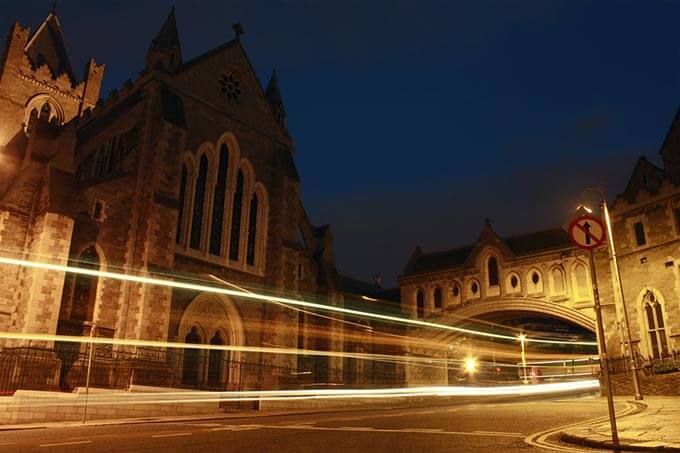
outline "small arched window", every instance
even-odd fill
[[[590,298],[590,290],[588,282],[588,278],[586,266],[582,263],[577,263],[574,267],[574,276],[576,291],[576,300],[586,300]]]
[[[178,206],[178,218],[176,234],[176,243],[178,244],[181,242],[183,230],[184,210],[185,206],[186,188],[188,173],[186,164],[183,164],[181,173],[179,193]]]
[[[214,192],[209,251],[214,255],[221,255],[222,251],[222,244],[225,204],[227,180],[228,160],[228,151],[226,145],[222,145],[220,150],[217,179],[217,184]]]
[[[255,265],[257,235],[258,209],[258,197],[256,193],[254,193],[251,200],[250,204],[248,226],[248,235],[246,259],[248,265]]]
[[[436,287],[433,292],[434,306],[435,309],[441,309],[442,307],[442,292],[441,288],[437,287]]]
[[[668,355],[668,341],[666,335],[665,324],[661,305],[652,291],[648,291],[645,295],[644,300],[644,307],[650,351],[654,359],[658,359]]]
[[[419,318],[424,318],[424,294],[422,290],[418,289],[416,293],[417,316]]]
[[[45,102],[42,106],[39,114],[39,118],[43,120],[48,121],[50,120],[51,108],[48,102]]]
[[[37,109],[33,108],[30,113],[26,127],[26,133],[29,137],[30,136],[34,129],[39,114]]]
[[[82,274],[77,274],[74,281],[73,292],[71,307],[71,319],[79,321],[93,321],[94,312],[96,301],[96,295],[99,281],[98,277]],[[94,247],[88,247],[79,257],[75,265],[82,268],[96,270],[100,270],[100,258]]]
[[[498,266],[497,259],[492,255],[488,260],[487,264],[488,282],[489,286],[499,286],[499,279]]]
[[[566,291],[564,279],[564,273],[560,267],[557,266],[552,269],[551,273],[552,283],[552,290],[554,295],[564,295]]]
[[[541,276],[538,270],[532,270],[529,275],[529,281],[527,286],[528,288],[528,293],[532,294],[543,293],[543,285]]]
[[[200,248],[202,231],[204,206],[206,186],[208,166],[208,161],[207,157],[204,153],[200,159],[198,176],[196,180],[194,199],[194,204],[192,216],[190,240],[190,247],[197,250]]]
[[[241,232],[241,214],[243,201],[244,183],[244,176],[242,170],[238,170],[236,186],[233,198],[230,246],[229,256],[230,260],[237,261],[239,258],[240,238]]]

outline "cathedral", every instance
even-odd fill
[[[0,250],[4,256],[125,274],[164,278],[181,276],[218,287],[268,291],[342,307],[375,288],[355,285],[335,271],[331,229],[311,225],[300,198],[300,180],[294,161],[295,147],[286,125],[286,113],[275,71],[265,88],[259,81],[240,40],[243,30],[237,23],[233,39],[192,59],[184,60],[173,8],[149,46],[145,66],[137,76],[103,98],[99,95],[106,66],[91,58],[80,81],[70,62],[58,16],[53,10],[33,32],[16,22],[10,29],[0,69]],[[367,344],[360,336],[368,330],[337,318],[322,317],[286,306],[137,282],[10,265],[0,265],[0,331],[34,334],[102,337],[116,339],[341,351],[345,348]],[[132,382],[157,386],[225,389],[280,388],[299,375],[317,382],[359,382],[361,367],[352,359],[190,349],[180,351],[118,346],[96,349],[93,385],[122,388]],[[0,366],[7,372],[0,390],[20,388],[69,389],[83,384],[86,345],[48,341],[0,341]]]

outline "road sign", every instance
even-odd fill
[[[591,250],[603,244],[606,238],[605,228],[602,222],[594,216],[588,215],[582,215],[573,220],[568,227],[568,232],[571,242],[577,247],[588,250]]]

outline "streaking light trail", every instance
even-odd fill
[[[376,319],[450,331],[483,337],[514,341],[520,341],[516,336],[481,331],[435,323],[420,320],[363,311],[276,296],[255,293],[171,280],[90,269],[72,266],[4,257],[0,257],[0,264],[6,264],[26,267],[85,275],[159,286],[205,292],[267,302],[275,302],[325,311],[335,312]],[[533,338],[525,338],[525,342],[556,344],[568,344],[592,346],[597,346],[597,342],[556,340]]]
[[[119,392],[103,394],[91,394],[88,404],[95,405],[118,404],[146,404],[191,403],[235,401],[278,401],[283,400],[377,398],[436,397],[526,396],[543,395],[557,393],[598,390],[600,385],[598,380],[581,380],[576,381],[541,384],[498,386],[483,387],[479,386],[439,386],[373,389],[327,389],[305,390],[243,391],[213,392],[173,392],[155,393]],[[46,406],[59,406],[72,404],[72,402],[64,402],[62,398],[55,398],[56,403],[51,403],[44,398],[36,398],[34,403]],[[23,397],[22,401],[29,402],[15,405],[17,407],[25,407],[32,406],[30,397]]]

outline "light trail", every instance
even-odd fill
[[[105,394],[89,394],[88,405],[163,404],[220,402],[231,401],[272,401],[318,399],[393,398],[418,397],[472,397],[495,396],[530,396],[569,392],[586,391],[599,389],[600,385],[598,380],[582,380],[554,383],[488,387],[474,386],[439,386],[373,389],[279,390],[268,391],[188,392],[147,393],[125,392]],[[14,407],[51,406],[71,406],[74,402],[65,402],[63,397],[53,399],[60,402],[50,403],[48,398],[32,398],[28,395],[20,400],[30,402],[13,405]],[[35,399],[35,404],[30,403],[31,399]],[[76,400],[81,395],[77,393]]]
[[[518,338],[514,336],[481,331],[407,318],[363,311],[276,296],[267,295],[198,284],[148,277],[110,272],[71,266],[4,257],[0,257],[0,264],[6,264],[53,271],[71,273],[153,285],[219,294],[246,299],[280,303],[326,311],[330,311],[364,317],[450,331],[471,335],[512,341],[517,342]],[[574,345],[597,346],[597,342],[553,340],[536,338],[526,338],[525,342],[552,344],[569,344]]]

